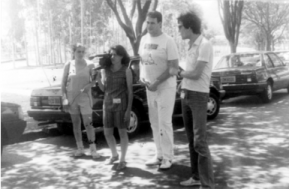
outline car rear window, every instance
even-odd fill
[[[226,56],[221,59],[216,66],[215,69],[233,68],[242,67],[261,67],[262,65],[261,57],[260,54],[240,54],[236,55]]]

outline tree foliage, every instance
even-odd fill
[[[220,17],[222,22],[225,35],[230,45],[231,51],[232,53],[236,52],[237,47],[239,38],[239,34],[242,18],[242,12],[244,5],[244,1],[242,0],[218,0],[219,10]]]
[[[252,2],[248,1],[245,5],[244,10],[244,18],[253,24],[259,29],[258,33],[264,37],[266,46],[265,47],[266,50],[269,50],[274,49],[274,42],[278,40],[283,34],[284,31],[288,25],[289,19],[289,3],[276,2],[268,1],[256,1]]]
[[[130,2],[126,1],[118,0],[106,0],[107,3],[114,13],[119,24],[126,34],[129,40],[133,50],[134,55],[137,55],[139,49],[140,41],[142,37],[146,32],[143,28],[143,23],[145,22],[146,16],[149,10],[154,10],[156,9],[158,4],[158,0],[131,0]],[[128,14],[127,9],[124,3],[130,3],[130,5],[131,9],[130,10]],[[134,22],[134,18],[135,14],[137,15],[136,22]]]

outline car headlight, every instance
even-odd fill
[[[40,106],[40,97],[31,97],[30,100],[30,105],[31,107],[36,106],[34,107]]]
[[[18,107],[18,118],[22,120],[26,119],[24,117],[24,113],[22,109],[22,107]]]

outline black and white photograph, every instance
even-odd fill
[[[1,52],[1,88],[1,188],[6,189],[213,189],[289,189],[289,0],[1,0]]]

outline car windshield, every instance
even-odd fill
[[[261,67],[262,65],[261,57],[260,54],[240,54],[236,55],[232,55],[223,57],[218,63],[215,68],[216,69],[234,68],[241,67]]]

